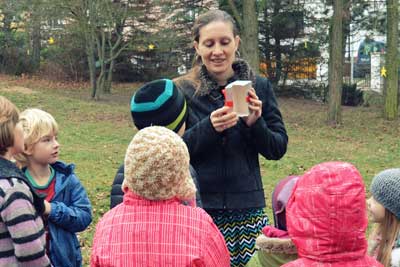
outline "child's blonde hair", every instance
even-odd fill
[[[385,216],[383,222],[379,223],[373,235],[377,235],[381,237],[381,240],[378,247],[377,252],[377,260],[381,263],[386,267],[391,267],[391,261],[392,247],[398,236],[400,232],[400,222],[398,218],[391,212],[387,209],[385,209]]]
[[[19,119],[19,112],[15,105],[6,98],[0,95],[0,155],[3,156],[5,155],[9,147],[12,147],[14,144],[14,131]]]
[[[20,115],[20,119],[19,120],[23,129],[24,135],[25,151],[31,147],[39,141],[43,137],[47,135],[52,134],[56,135],[58,132],[58,125],[53,116],[45,111],[35,108],[25,109]],[[16,154],[15,158],[21,166],[28,166],[28,157],[26,153],[21,153],[17,155]]]

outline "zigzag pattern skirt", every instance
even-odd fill
[[[268,224],[268,216],[264,213],[263,209],[248,209],[244,210],[207,210],[224,237],[230,254],[231,263],[231,267],[243,267],[248,262],[255,252],[255,240],[261,233],[261,229]]]

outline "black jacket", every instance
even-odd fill
[[[198,174],[203,206],[206,209],[237,209],[260,208],[265,207],[264,191],[262,183],[258,158],[259,154],[270,160],[278,160],[286,153],[288,138],[282,118],[270,82],[265,78],[254,75],[245,61],[237,61],[233,66],[236,75],[227,82],[238,80],[252,80],[254,89],[259,98],[263,102],[262,115],[251,127],[247,127],[244,121],[240,119],[237,125],[220,133],[216,132],[211,124],[210,117],[211,112],[223,106],[224,100],[220,87],[208,74],[204,66],[200,72],[200,90],[196,92],[192,82],[182,79],[177,81],[179,87],[185,95],[189,109],[186,132],[184,133],[183,138],[188,147],[192,164]]]
[[[110,209],[121,203],[122,203],[124,194],[121,187],[122,184],[124,179],[124,164],[122,164],[119,168],[114,178],[114,180],[112,186],[110,200]],[[191,177],[192,177],[195,184],[197,190],[196,195],[196,204],[198,207],[202,207],[202,203],[200,197],[199,188],[196,171],[194,170],[192,166],[190,166],[190,171]]]

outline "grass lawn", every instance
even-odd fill
[[[125,150],[135,132],[129,112],[129,102],[131,94],[138,84],[118,86],[113,93],[96,102],[89,100],[89,90],[83,85],[70,85],[50,83],[31,79],[0,76],[0,94],[10,99],[22,110],[29,107],[36,107],[46,110],[55,117],[60,127],[59,140],[61,144],[61,160],[76,163],[76,171],[87,191],[93,206],[94,220],[88,229],[80,235],[85,266],[88,266],[92,238],[97,221],[109,208],[109,194],[113,178],[118,167],[123,161]],[[376,107],[343,107],[343,126],[332,128],[325,124],[327,105],[306,100],[287,98],[280,98],[279,102],[289,136],[289,144],[287,154],[279,161],[268,161],[261,159],[263,179],[266,195],[267,211],[270,215],[270,196],[274,186],[278,180],[292,174],[300,174],[317,163],[336,160],[351,162],[360,170],[368,187],[374,174],[386,168],[400,166],[400,120],[389,122],[382,119],[381,110]]]

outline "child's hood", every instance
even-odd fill
[[[51,164],[52,168],[55,170],[56,176],[56,193],[55,198],[57,197],[59,193],[63,191],[66,186],[67,188],[69,184],[74,183],[77,178],[74,172],[75,168],[75,164],[67,164],[61,161],[58,161],[53,164]]]
[[[56,163],[51,164],[51,167],[57,172],[59,172],[63,174],[67,177],[74,173],[75,167],[75,165],[73,164],[67,164],[61,161],[54,162]]]
[[[361,175],[352,164],[340,162],[330,162],[317,165],[304,174],[298,181],[290,198],[287,207],[287,225],[289,234],[296,245],[300,256],[311,260],[334,261],[348,261],[363,258],[366,254],[367,245],[365,234],[367,223],[365,193],[365,187]]]
[[[73,164],[67,164],[61,161],[58,161],[53,164],[51,164],[51,167],[55,170],[56,174],[56,191],[62,190],[71,180],[72,177],[75,176],[74,169],[75,171],[75,165]]]

